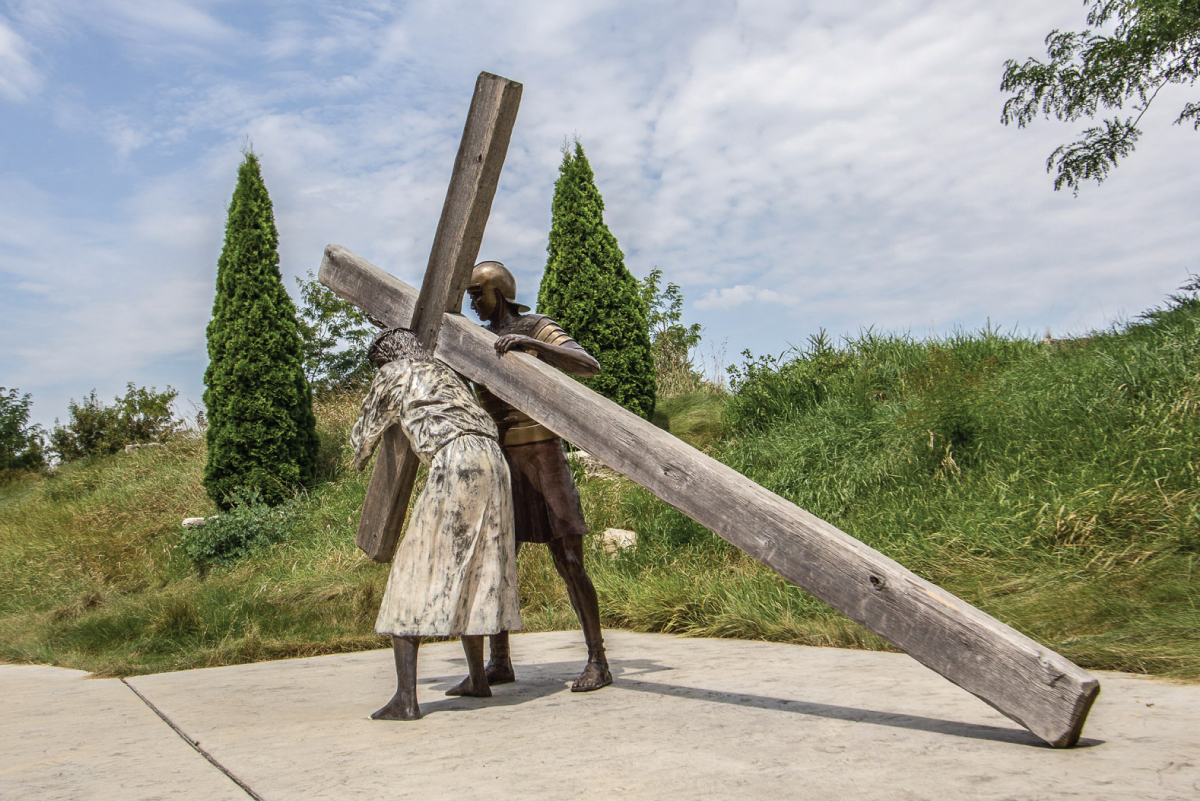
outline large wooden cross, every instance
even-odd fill
[[[318,276],[323,285],[387,325],[432,324],[438,359],[594,456],[780,574],[1022,725],[1053,746],[1066,747],[1077,742],[1100,683],[1070,661],[904,568],[898,563],[619,406],[530,355],[513,351],[499,357],[493,347],[495,337],[457,312],[482,232],[515,109],[520,86],[486,74],[480,76],[434,249],[420,293],[341,246],[328,246]],[[399,531],[404,511],[396,502],[395,471],[380,453],[358,533],[361,546],[384,518]],[[474,181],[474,224],[451,230],[446,221],[460,201],[452,202],[464,163],[494,164],[495,174]],[[473,125],[481,98],[491,98],[493,135],[476,140]],[[431,307],[425,288],[434,284],[458,291],[456,298],[438,294]],[[439,256],[443,231],[458,243],[455,257]],[[374,550],[373,556],[385,562],[393,551]],[[490,142],[488,148],[468,147],[467,140]],[[406,505],[411,481],[400,502]]]
[[[393,326],[402,324],[412,329],[419,341],[433,351],[445,313],[458,313],[475,263],[517,113],[522,85],[487,72],[479,74],[420,292],[415,308],[402,322],[384,320]],[[402,530],[419,462],[397,426],[386,431],[379,447],[358,530],[356,544],[375,561],[391,561]]]

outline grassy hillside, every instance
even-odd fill
[[[735,370],[734,395],[699,393],[660,400],[656,421],[761,483],[1085,666],[1200,679],[1197,555],[1200,550],[1200,304],[1184,302],[1139,321],[1084,339],[1046,344],[988,332],[929,342],[871,335],[837,347],[819,339],[806,352],[748,361]],[[371,628],[388,568],[368,562],[352,544],[367,477],[350,472],[345,441],[357,407],[354,397],[320,403],[323,483],[298,505],[299,513],[288,540],[231,567],[199,570],[179,550],[180,518],[214,513],[200,485],[204,443],[181,439],[164,448],[66,466],[55,475],[0,487],[0,659],[67,665],[117,675],[385,646]],[[614,526],[639,531],[639,547],[610,558],[594,546],[588,561],[608,627],[882,649],[883,643],[624,479],[585,478],[579,482],[592,531]],[[567,597],[542,547],[521,554],[521,597],[527,630],[574,626]]]

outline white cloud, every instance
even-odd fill
[[[773,304],[787,304],[795,302],[795,298],[770,289],[760,289],[750,285],[738,285],[736,286],[708,290],[700,300],[695,302],[694,307],[699,310],[723,310],[750,303]]]
[[[42,85],[42,76],[32,64],[32,46],[13,30],[6,18],[0,15],[0,97],[15,102],[21,102],[36,94]]]
[[[152,3],[141,0],[18,0],[11,4],[13,17],[41,37],[60,38],[72,35],[91,35],[98,31],[156,49],[179,52],[181,47],[190,48],[197,42],[223,43],[227,46],[242,38],[237,28],[222,22],[204,8],[214,4],[203,0],[156,0]]]
[[[99,3],[89,0],[86,5],[97,7],[116,25],[120,25],[128,36],[139,38],[150,35],[167,38],[178,38],[202,40],[216,42],[225,41],[237,33],[235,28],[221,22],[200,8],[204,3],[185,2],[181,0],[157,0],[149,3],[142,0],[109,0]]]
[[[688,315],[731,351],[775,352],[823,327],[835,334],[862,329],[928,331],[985,324],[1079,331],[1155,304],[1195,269],[1192,226],[1200,190],[1178,164],[1198,135],[1169,125],[1169,91],[1158,98],[1164,115],[1104,187],[1086,189],[1079,199],[1051,192],[1043,158],[1076,129],[1042,122],[1020,131],[999,125],[1002,61],[1039,53],[1048,30],[1081,28],[1079,6],[925,0],[794,3],[769,1],[514,3],[418,2],[234,4],[196,0],[152,7],[129,0],[47,0],[10,6],[23,64],[46,62],[47,84],[21,84],[26,106],[58,121],[60,129],[31,132],[30,141],[56,135],[74,144],[39,164],[37,146],[6,143],[6,153],[31,163],[0,178],[10,202],[0,204],[0,279],[43,306],[0,300],[0,333],[20,342],[0,359],[7,381],[35,394],[35,405],[96,386],[108,397],[129,381],[178,385],[197,400],[216,257],[243,136],[254,141],[275,206],[285,279],[317,267],[325,243],[342,243],[415,284],[427,259],[476,73],[485,69],[523,81],[526,91],[481,254],[512,266],[524,301],[534,301],[545,256],[551,196],[564,137],[579,132],[606,202],[606,219],[637,276],[657,266],[686,293]],[[67,53],[85,45],[101,55],[84,70]],[[87,360],[59,358],[74,347],[86,348]]]

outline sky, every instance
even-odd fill
[[[246,143],[258,154],[274,206],[285,285],[318,268],[326,244],[341,244],[419,287],[477,74],[487,70],[523,83],[523,99],[479,258],[504,261],[517,276],[520,299],[533,306],[545,260],[552,194],[564,141],[578,137],[587,153],[627,267],[640,278],[656,267],[685,294],[684,321],[704,326],[700,355],[709,370],[741,361],[741,353],[779,354],[823,329],[836,338],[870,331],[926,338],[991,327],[1027,336],[1084,334],[1156,307],[1199,269],[1192,237],[1200,186],[1179,164],[1197,152],[1200,134],[1170,124],[1187,97],[1164,90],[1143,121],[1143,142],[1103,185],[1055,193],[1044,159],[1085,125],[1039,121],[1024,130],[1001,125],[1003,62],[1043,54],[1048,31],[1085,27],[1080,0],[679,0],[540,2],[236,2],[221,0],[0,0],[0,385],[33,394],[32,421],[48,427],[94,388],[103,401],[124,393],[126,383],[180,390],[180,412],[193,415],[203,393],[205,341],[227,208]]]

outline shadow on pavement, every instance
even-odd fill
[[[578,662],[561,662],[532,665],[516,664],[517,682],[492,687],[493,696],[489,698],[445,697],[432,701],[422,701],[420,705],[423,715],[438,712],[467,711],[483,707],[510,706],[535,700],[562,692],[569,692],[570,684],[583,666],[583,659]],[[418,680],[419,685],[430,685],[430,689],[443,692],[458,683],[466,674],[465,659],[452,659],[448,661],[462,664],[463,672],[457,675],[432,677]]]
[[[1053,749],[1039,738],[1023,729],[1007,728],[940,719],[908,714],[883,712],[849,707],[747,694],[702,689],[624,678],[620,683],[621,688],[635,691],[777,711],[782,711],[858,723],[865,723],[977,739]],[[1092,747],[1103,744],[1102,740],[1081,738],[1076,748]]]
[[[775,711],[920,731],[1052,750],[1048,744],[1026,730],[947,720],[903,713],[894,713],[751,694],[704,689],[644,680],[638,677],[675,669],[653,660],[613,660],[611,665],[616,687],[626,690]],[[582,662],[557,662],[517,666],[518,682],[493,688],[493,698],[447,698],[421,704],[423,712],[472,710],[485,706],[509,706],[568,691],[569,685],[582,666]],[[432,689],[445,690],[454,685],[462,676],[423,679],[420,683],[436,685]],[[1075,748],[1087,748],[1102,745],[1104,740],[1081,738]]]

